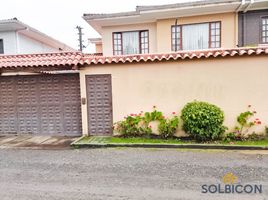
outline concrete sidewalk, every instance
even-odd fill
[[[0,149],[18,148],[29,149],[66,149],[70,148],[70,144],[78,137],[55,136],[43,136],[23,135],[7,135],[3,136],[0,136]]]

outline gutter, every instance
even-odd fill
[[[247,0],[242,0],[240,5],[239,6],[236,10],[236,12],[239,12],[243,6],[244,6],[246,2],[245,1]]]
[[[244,10],[243,12],[246,13],[249,9],[254,3],[254,0],[250,0],[249,4],[247,6]]]

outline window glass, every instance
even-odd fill
[[[182,45],[184,50],[190,50],[207,49],[209,46],[209,24],[207,23],[205,24],[200,24],[188,25],[184,25],[182,28],[182,38],[183,36]]]
[[[3,39],[0,39],[0,54],[3,54],[4,52],[4,46]]]
[[[261,29],[262,27],[261,33],[262,31],[261,38],[262,43],[268,43],[268,17],[264,17],[266,18],[262,18],[262,24]]]
[[[131,32],[123,32],[113,33],[113,45],[114,55],[118,55],[137,54],[142,54],[149,53],[149,32],[147,31],[133,31]]]

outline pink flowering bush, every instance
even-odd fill
[[[259,118],[255,118],[254,120],[254,116],[258,113],[255,111],[251,111],[252,105],[248,105],[248,110],[239,114],[238,118],[237,116],[237,121],[238,125],[235,128],[234,132],[228,133],[227,133],[223,139],[224,140],[228,142],[236,140],[247,140],[245,139],[251,140],[255,140],[262,139],[262,136],[255,133],[254,132],[252,133],[249,131],[255,126],[263,124]],[[247,136],[245,135],[248,134]]]
[[[139,114],[131,114],[124,118],[124,120],[116,123],[113,126],[116,132],[121,133],[119,134],[123,137],[147,137],[151,135],[152,133],[152,128],[149,124],[154,121],[159,121],[158,129],[160,134],[160,137],[165,138],[173,137],[175,133],[177,128],[178,128],[179,120],[178,116],[175,116],[175,112],[171,113],[174,115],[171,119],[166,118],[161,111],[157,111],[156,106],[153,106],[153,111],[151,112],[145,112],[144,114],[142,110]]]

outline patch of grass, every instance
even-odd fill
[[[183,144],[187,142],[184,142],[179,139],[165,139],[167,140],[162,139],[158,139],[144,138],[138,138],[140,137],[134,138],[124,138],[112,137],[108,139],[109,144],[110,143],[126,143],[130,144],[137,143],[144,143],[149,144],[147,143],[154,144]]]
[[[203,143],[198,143],[194,141],[179,139],[167,139],[149,138],[145,138],[139,137],[131,138],[111,137],[92,137],[84,136],[75,144],[90,144],[88,143],[95,144],[206,144],[211,145],[209,144],[220,145],[227,145],[225,146],[232,145],[238,145],[259,146],[267,146],[268,148],[268,138],[264,139],[265,140],[251,141],[235,141],[231,143],[220,141],[209,142]]]
[[[268,138],[265,138],[267,139],[256,141],[235,141],[234,144],[239,145],[243,145],[258,146],[268,146]]]

